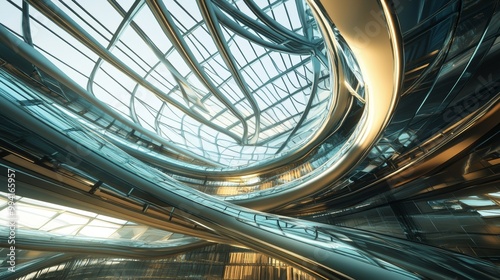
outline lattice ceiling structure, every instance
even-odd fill
[[[108,2],[97,5],[84,5],[76,1],[53,2],[46,12],[57,13],[65,24],[62,28],[35,9],[29,8],[30,24],[23,31],[17,23],[22,15],[22,1],[10,1],[11,5],[7,5],[4,14],[18,18],[6,21],[7,27],[20,36],[30,31],[30,43],[89,93],[138,126],[163,138],[165,146],[204,162],[218,166],[233,166],[247,165],[295,150],[301,145],[306,145],[325,121],[329,106],[331,82],[328,62],[323,41],[312,14],[303,1],[277,1],[199,2],[188,5],[179,1],[169,1],[148,7],[145,1]]]
[[[497,75],[483,58],[498,57],[500,1],[278,0],[110,0],[106,1],[50,0],[5,0],[0,8],[0,169],[17,172],[19,217],[18,241],[26,250],[17,276],[69,275],[69,267],[79,267],[73,277],[89,274],[118,277],[113,267],[135,265],[143,276],[150,272],[160,277],[166,267],[179,267],[178,273],[199,277],[214,267],[233,278],[240,272],[256,276],[244,260],[251,255],[255,268],[283,268],[283,273],[331,279],[372,277],[402,279],[490,276],[498,274],[498,268],[489,262],[424,245],[438,238],[417,227],[419,214],[410,214],[425,194],[437,198],[418,207],[432,211],[468,211],[486,219],[499,217],[498,190],[488,185],[476,193],[454,191],[453,186],[489,183],[470,171],[483,166],[482,174],[495,177],[495,119],[498,113]],[[359,222],[357,214],[373,210],[384,219],[382,228],[375,221],[366,231],[336,226]],[[194,273],[185,259],[194,248],[192,256],[216,256]],[[9,194],[0,193],[0,214],[9,212]],[[219,260],[234,253],[237,269],[231,270],[231,260]],[[439,173],[429,170],[454,165],[464,165]],[[11,222],[3,217],[1,232]],[[158,261],[144,259],[178,255]],[[452,198],[441,199],[444,188]],[[485,232],[494,223],[484,223]],[[460,169],[460,176],[449,175]]]

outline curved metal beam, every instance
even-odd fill
[[[354,168],[364,159],[383,132],[393,113],[398,99],[403,75],[402,69],[403,65],[400,33],[397,31],[398,25],[394,14],[386,1],[376,1],[354,0],[348,3],[341,0],[307,0],[320,27],[328,47],[330,60],[333,67],[338,67],[336,59],[339,52],[335,37],[340,34],[348,44],[358,61],[365,83],[366,90],[365,97],[366,102],[363,114],[356,130],[334,156],[328,160],[320,172],[314,172],[302,181],[289,187],[283,186],[278,190],[272,189],[261,191],[252,197],[246,196],[228,198],[233,202],[256,209],[276,209],[284,206],[288,203],[319,191],[337,181],[345,174]],[[384,17],[382,22],[386,25],[379,28],[385,32],[380,32],[368,42],[357,36],[355,27],[368,22],[381,22],[376,16]],[[342,77],[336,81],[338,88],[350,95]],[[336,30],[331,26],[335,24]],[[353,4],[358,9],[353,9]]]
[[[307,43],[298,42],[291,39],[285,35],[275,32],[267,26],[251,18],[226,1],[214,0],[214,4],[222,10],[214,9],[214,11],[217,17],[223,24],[234,32],[247,39],[261,46],[274,50],[287,53],[309,55],[314,55],[318,57],[322,63],[326,66],[328,65],[327,59],[320,50],[324,47],[322,39],[311,40],[305,39]],[[276,43],[277,44],[273,44],[264,40],[243,28],[220,11],[223,10],[248,27],[257,33]]]
[[[167,232],[176,233],[211,242],[228,244],[240,246],[229,239],[220,236],[203,228],[196,227],[193,222],[181,218],[180,211],[176,211],[177,216],[173,216],[173,209],[170,216],[166,215],[159,215],[150,211],[138,211],[137,208],[131,207],[129,201],[130,197],[121,197],[125,203],[121,204],[103,197],[99,193],[91,195],[88,192],[81,189],[81,185],[74,184],[74,181],[59,173],[49,174],[45,173],[41,174],[10,163],[6,163],[0,159],[0,169],[4,170],[8,167],[16,170],[16,173],[18,177],[16,181],[21,188],[15,191],[18,195],[60,205],[101,214],[120,219],[131,221]],[[58,182],[52,179],[53,176],[60,180],[63,178],[64,182]],[[3,176],[0,176],[3,180],[7,178]]]
[[[311,91],[309,99],[305,109],[302,114],[301,117],[295,126],[281,146],[276,152],[276,154],[279,154],[286,146],[296,132],[301,128],[302,124],[305,120],[306,119],[311,108],[313,102],[318,90],[318,85],[320,68],[319,61],[315,58],[313,56],[312,60],[313,70],[313,80],[311,86]]]
[[[139,12],[145,3],[144,0],[136,0],[133,4],[128,12],[120,23],[117,29],[113,34],[106,49],[111,52],[114,47],[118,42],[121,35],[125,30],[125,29],[131,22],[135,14]],[[103,62],[103,58],[99,56],[92,70],[87,83],[87,91],[94,95],[93,90],[94,79],[96,74]]]
[[[29,9],[29,4],[25,1],[23,1],[22,6],[22,28],[23,38],[25,42],[32,46],[33,46],[33,42],[31,34],[30,16]]]
[[[144,40],[145,34],[144,35],[141,29],[136,26],[135,25],[134,27],[135,23],[132,23],[132,26]],[[287,157],[280,162],[287,162],[292,159],[289,157]],[[294,158],[302,156],[300,154],[302,153],[297,153],[293,155]],[[270,164],[266,164],[262,165],[262,168],[268,168],[268,165]],[[250,170],[247,172],[255,172],[255,170]],[[203,169],[198,172],[203,173],[204,173]],[[122,11],[118,11],[122,14],[125,13]],[[151,41],[150,43],[155,47],[153,43]],[[267,84],[272,81],[268,81],[270,82],[266,82],[265,84]],[[291,69],[287,69],[287,71],[291,71]],[[271,165],[275,165],[278,163],[273,163],[275,164],[271,164]],[[303,146],[302,150],[305,150]],[[213,172],[209,171],[207,172],[211,173]],[[239,171],[244,171],[240,169]],[[216,11],[218,11],[217,8]],[[264,29],[266,28],[264,27],[263,27]]]
[[[224,130],[220,132],[227,134],[227,131],[229,130]],[[133,23],[132,22],[132,24],[133,24]],[[220,131],[220,130],[219,129],[219,131]]]
[[[236,62],[230,51],[223,34],[213,8],[211,2],[204,0],[197,0],[197,2],[206,25],[209,29],[213,39],[221,56],[224,60],[239,88],[248,100],[253,110],[255,119],[255,130],[253,135],[249,136],[247,144],[256,144],[259,138],[260,126],[260,110],[256,100],[255,99],[238,67]]]
[[[370,141],[375,141],[387,122],[391,111],[395,103],[399,82],[399,77],[393,78],[394,73],[399,76],[397,60],[394,64],[387,63],[394,60],[392,56],[380,56],[377,51],[387,52],[394,49],[397,57],[399,51],[397,43],[391,46],[391,36],[397,41],[398,35],[393,31],[394,27],[389,26],[390,33],[381,42],[379,37],[372,39],[369,48],[360,41],[353,51],[363,54],[367,50],[360,50],[364,48],[370,51],[370,56],[364,56],[365,65],[360,65],[363,74],[374,76],[367,83],[368,87],[367,108],[363,123],[359,128],[356,137],[351,138],[342,150],[343,154],[339,154],[340,161],[331,162],[331,166],[325,166],[325,170],[314,178],[304,178],[308,181],[288,188],[285,186],[278,190],[264,191],[251,198],[241,197],[227,198],[233,201],[237,200],[256,207],[277,207],[299,198],[307,193],[318,191],[329,184],[354,167],[366,154],[372,144]],[[331,28],[331,19],[323,17],[322,21],[318,20],[324,29],[331,52],[333,58],[336,54],[331,50],[335,49],[335,33]],[[349,37],[349,29],[341,22],[337,26],[341,34]],[[338,61],[332,61],[332,68],[340,67]],[[352,40],[356,46],[356,38],[346,37],[346,41]],[[233,174],[237,175],[247,170],[235,170]],[[374,6],[367,11],[376,11],[379,7]],[[380,63],[375,67],[369,64],[373,61]],[[351,23],[350,19],[344,17],[343,21]],[[370,20],[370,13],[366,12],[368,16],[365,20]],[[340,87],[345,84],[340,82],[336,85]],[[388,113],[384,112],[380,108],[385,108]],[[372,96],[375,91],[378,97]],[[340,71],[336,71],[337,75],[341,75]],[[343,81],[342,77],[336,81]],[[345,108],[345,104],[338,107]],[[382,38],[386,33],[381,33]],[[339,7],[329,8],[333,10]],[[358,13],[353,15],[359,17]],[[343,8],[348,11],[348,7]],[[317,13],[321,13],[319,8]],[[380,65],[384,66],[381,70]]]
[[[171,104],[176,107],[184,113],[201,123],[205,123],[214,129],[223,133],[225,133],[224,129],[221,127],[212,123],[206,122],[203,117],[185,107],[174,99],[171,98],[162,93],[162,91],[145,79],[124,63],[98,42],[72,19],[49,0],[42,0],[38,1],[32,0],[28,0],[32,6],[51,19],[58,25],[94,52],[100,57],[104,59],[125,74],[155,94],[159,98]],[[237,141],[241,140],[237,135],[232,133],[227,135]]]
[[[154,70],[160,63],[168,69],[177,82],[181,82],[186,86],[191,87],[190,83],[183,77],[166,57],[156,45],[149,37],[136,23],[132,21],[130,25],[137,34],[143,41],[147,45],[148,45],[158,59],[159,61],[146,75],[144,78],[151,74]],[[239,137],[235,134],[229,130],[222,127],[218,127],[217,131],[229,136],[239,142]],[[126,13],[116,1],[117,0],[108,0],[118,13],[124,17],[126,16]],[[204,119],[200,122],[214,129],[213,123],[209,120]],[[133,119],[136,114],[134,109],[131,104],[131,116]],[[133,100],[137,87],[133,89],[131,100]],[[171,51],[170,49],[167,53]],[[165,94],[168,95],[169,93]]]
[[[381,279],[461,278],[470,279],[496,279],[499,272],[499,268],[488,262],[438,248],[387,236],[349,228],[331,226],[308,221],[268,214],[240,207],[203,194],[180,184],[166,175],[156,171],[151,167],[127,155],[112,145],[105,145],[100,149],[94,149],[93,145],[100,142],[98,137],[90,132],[73,131],[69,136],[45,122],[46,115],[40,114],[32,115],[26,110],[14,105],[11,100],[5,99],[0,104],[2,115],[15,119],[16,123],[44,138],[45,143],[58,147],[62,157],[77,149],[87,154],[81,160],[91,168],[93,175],[110,180],[114,178],[125,184],[135,186],[182,211],[184,217],[214,230],[218,233],[250,248],[286,262],[323,279],[353,278],[358,279],[374,278]],[[49,105],[41,104],[39,110],[49,109]],[[80,137],[87,137],[89,142],[79,142]],[[123,161],[117,161],[117,156],[122,157]]]
[[[174,46],[180,55],[188,65],[193,73],[215,97],[221,101],[232,113],[235,117],[239,119],[243,127],[243,133],[240,140],[242,144],[248,143],[248,126],[243,115],[237,109],[227,97],[226,98],[202,69],[187,45],[172,19],[169,12],[162,1],[147,0],[148,5],[164,32]]]
[[[313,31],[310,25],[308,24],[306,16],[306,8],[305,10],[306,2],[303,0],[295,0],[296,5],[298,12],[299,20],[300,20],[305,37],[311,39],[313,35]]]
[[[218,9],[214,9],[216,16],[220,23],[221,23],[229,29],[240,36],[256,44],[268,49],[281,52],[292,54],[297,54],[310,55],[312,52],[310,48],[291,47],[287,45],[274,43],[264,40],[256,35],[241,27],[238,23],[231,19],[225,14]]]
[[[23,263],[17,266],[14,272],[8,271],[8,270],[4,272],[0,273],[0,278],[4,280],[12,280],[19,279],[33,272],[46,268],[57,265],[75,258],[75,255],[71,254],[60,253],[55,255],[46,257]]]
[[[159,245],[153,245],[143,242],[135,240],[113,239],[109,239],[79,236],[70,236],[45,232],[41,232],[36,230],[16,229],[16,249],[40,251],[46,251],[59,253],[78,254],[86,254],[94,257],[99,256],[141,259],[155,259],[162,258],[204,246],[210,245],[212,243],[192,237],[180,238],[163,242]],[[9,236],[9,229],[6,227],[0,227],[0,233],[3,236]],[[0,247],[4,247],[8,248],[10,246],[6,239],[0,241]]]
[[[220,164],[209,160],[187,150],[181,148],[167,141],[158,135],[147,130],[126,118],[93,96],[69,77],[45,57],[32,47],[22,41],[9,32],[5,27],[0,26],[0,41],[32,63],[34,65],[66,86],[80,96],[88,101],[101,110],[115,119],[130,127],[132,129],[136,130],[162,144],[170,149],[179,153],[198,160],[212,166],[220,166]]]
[[[316,44],[305,37],[298,34],[286,28],[280,24],[275,20],[262,11],[262,9],[252,0],[243,0],[245,3],[256,16],[274,32],[278,33],[282,36],[288,41],[298,45],[304,45],[309,47],[312,49],[316,49]]]
[[[322,44],[322,41],[312,42],[305,40],[304,44],[300,43],[295,36],[292,35],[292,37],[286,35],[281,32],[276,32],[268,26],[262,23],[255,20],[242,12],[235,7],[227,1],[217,0],[213,3],[229,14],[257,33],[280,45],[288,46],[293,48],[297,48],[297,50],[309,50],[310,54],[315,48],[315,47]],[[293,42],[295,44],[289,44]],[[286,31],[282,31],[286,33]]]
[[[155,126],[155,132],[159,135],[161,135],[160,120],[160,114],[162,114],[165,107],[165,103],[163,103],[159,109],[155,117],[154,128]]]
[[[253,90],[256,92],[279,79],[282,78],[282,75],[292,72],[301,67],[305,64],[309,62],[310,59],[303,59],[301,62],[297,63],[284,71],[280,72],[281,75],[277,75],[264,81],[260,80],[261,84]],[[262,58],[271,54],[272,52],[268,50],[247,63],[248,64],[244,66],[243,65],[242,70],[248,68],[253,64],[259,62]],[[224,85],[230,81],[231,77],[226,78],[228,79],[223,80],[220,84],[220,85]],[[270,105],[270,107],[272,107],[280,103],[284,98],[283,98]],[[296,93],[297,92],[293,92],[289,94],[292,95]],[[231,127],[235,125],[233,124],[234,125],[230,125],[227,127]],[[221,111],[228,110],[226,109],[225,109]],[[251,114],[250,117],[252,116]]]

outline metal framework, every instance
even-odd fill
[[[23,175],[26,188],[49,200],[59,199],[117,217],[129,216],[145,235],[156,225],[166,237],[180,232],[194,237],[160,241],[153,246],[136,238],[89,240],[79,235],[96,224],[107,224],[116,232],[125,231],[130,222],[108,223],[100,216],[91,218],[73,215],[88,220],[53,244],[66,254],[47,257],[47,263],[70,259],[74,252],[144,258],[151,252],[156,258],[216,242],[246,247],[270,255],[320,278],[361,278],[374,275],[386,279],[413,279],[439,277],[494,278],[499,268],[480,260],[395,238],[271,214],[279,211],[295,216],[302,214],[295,210],[306,204],[309,213],[327,211],[324,204],[309,203],[345,194],[345,187],[364,193],[350,184],[353,178],[365,176],[372,169],[386,167],[390,158],[414,140],[414,120],[426,113],[416,104],[411,91],[428,90],[426,78],[435,72],[452,48],[452,29],[457,20],[458,1],[450,1],[428,8],[436,16],[403,32],[391,1],[293,0],[257,1],[191,0],[189,5],[179,0],[138,0],[126,2],[110,0],[98,7],[73,0],[7,0],[0,8],[21,21],[18,27],[10,17],[0,22],[0,47],[11,55],[2,56],[0,71],[0,116],[3,121],[2,150],[10,159],[0,162],[2,168],[15,165]],[[433,147],[434,137],[420,146],[430,145],[436,155],[474,122],[489,130],[498,111],[498,95],[441,134],[441,146]],[[18,238],[28,250],[49,250],[47,244],[57,230],[48,225],[57,224],[64,211],[38,207],[54,215],[40,225],[24,224]],[[434,21],[443,31],[424,47],[424,54],[404,57],[403,49],[422,34],[415,31],[429,32]],[[416,160],[366,184],[371,187],[388,178],[406,178]],[[462,73],[442,101],[442,108],[462,80]],[[400,98],[409,95],[398,109],[411,108],[411,119],[397,109]],[[474,42],[479,46],[491,30]],[[42,260],[31,268],[45,264]],[[413,80],[414,72],[422,75]],[[77,155],[78,165],[71,162]],[[136,224],[142,218],[145,225]]]
[[[327,61],[321,50],[324,46],[323,41],[309,33],[309,38],[295,34],[303,29],[311,29],[313,18],[289,12],[284,19],[267,19],[261,23],[258,19],[263,14],[257,14],[255,19],[245,15],[245,26],[237,25],[242,15],[236,8],[230,8],[221,0],[218,4],[227,9],[224,15],[218,6],[210,1],[199,1],[201,17],[197,18],[196,13],[187,11],[185,7],[176,1],[169,3],[169,10],[180,10],[179,14],[171,14],[161,1],[136,1],[127,12],[116,2],[110,1],[117,19],[122,18],[117,30],[103,36],[106,42],[101,44],[92,32],[92,18],[82,17],[83,24],[73,20],[79,10],[86,14],[90,13],[75,2],[58,4],[47,1],[35,1],[30,4],[49,18],[60,18],[54,22],[87,47],[78,49],[84,53],[94,52],[98,57],[86,83],[88,92],[115,107],[129,107],[118,111],[143,127],[140,131],[153,130],[160,136],[168,140],[167,147],[174,145],[197,154],[196,158],[228,166],[243,165],[263,160],[280,150],[285,137],[279,137],[274,141],[267,140],[283,134],[293,138],[293,131],[301,116],[307,115],[307,99],[319,84],[311,78],[326,74]],[[165,40],[156,34],[154,39],[144,32],[152,26],[138,24],[139,19],[153,13],[171,46],[160,49],[155,41]],[[277,33],[288,48],[286,52],[273,49],[271,43],[258,44],[262,41],[272,40],[265,36]],[[304,3],[284,2],[259,8],[270,11],[282,9],[287,11]],[[127,32],[135,34],[143,42],[135,42],[121,37]],[[157,62],[148,63],[136,54],[145,52],[148,56],[156,57]],[[319,57],[323,67],[311,67],[311,57]],[[252,33],[259,38],[258,42],[240,35]],[[104,84],[97,79],[101,74],[112,80]],[[114,75],[117,70],[127,75],[118,81]],[[127,65],[118,56],[124,55],[132,62]],[[121,100],[128,95],[131,103],[125,104]],[[143,89],[142,98],[136,97],[138,89]],[[174,67],[171,61],[177,57],[181,58]],[[54,50],[42,48],[56,57]],[[68,43],[68,48],[78,48],[75,44]],[[185,23],[179,18],[190,18]],[[217,14],[224,18],[220,23]],[[285,94],[297,91],[293,96]],[[29,26],[30,21],[26,20],[25,25]],[[66,61],[70,65],[76,62]],[[225,22],[233,28],[226,27]],[[123,97],[120,92],[128,94]]]
[[[209,176],[240,181],[269,181],[270,174],[274,174],[290,161],[312,156],[323,157],[310,152],[337,130],[348,117],[361,109],[353,105],[355,99],[361,99],[364,113],[357,128],[336,145],[344,147],[320,170],[301,175],[303,184],[272,184],[273,189],[279,186],[281,191],[289,193],[282,204],[324,188],[362,160],[387,123],[397,99],[400,77],[398,67],[401,53],[395,48],[390,52],[390,41],[382,40],[373,47],[381,61],[395,60],[387,69],[370,69],[370,63],[358,64],[343,37],[334,34],[344,28],[339,24],[333,31],[329,18],[318,15],[318,8],[301,2],[280,2],[258,8],[253,2],[235,4],[232,8],[225,1],[199,2],[202,17],[196,19],[195,12],[187,13],[192,20],[191,27],[173,18],[178,14],[168,11],[160,1],[135,2],[127,13],[115,2],[110,2],[119,22],[116,32],[104,37],[106,44],[101,43],[91,32],[94,28],[89,19],[80,24],[72,18],[76,9],[83,9],[82,5],[34,1],[31,5],[48,18],[58,18],[53,22],[84,46],[79,47],[66,41],[67,48],[78,51],[86,61],[94,54],[98,58],[91,61],[92,71],[81,83],[86,84],[86,89],[77,83],[75,77],[58,71],[57,66],[29,48],[21,48],[37,68],[54,77],[64,85],[132,129],[129,133],[143,134],[175,154],[162,161],[161,166],[178,174],[191,177]],[[141,12],[153,14],[171,46],[165,50],[161,50],[138,23]],[[276,207],[274,195],[263,186],[253,189],[252,203],[247,196],[244,203],[251,203],[253,208]],[[292,53],[267,48],[269,44],[260,45],[253,39],[239,36],[253,32],[262,39],[287,46]],[[222,12],[244,22],[234,33],[217,18]],[[256,14],[254,19],[242,14],[240,5],[246,5]],[[42,50],[68,65],[77,63],[58,58],[54,52],[40,46]],[[274,13],[283,8],[287,17],[267,16],[263,12]],[[150,58],[157,61],[149,63],[136,55],[143,52],[149,53]],[[370,94],[378,96],[366,102],[365,84],[371,88]],[[134,34],[136,41],[121,39],[128,32]],[[225,199],[240,201],[242,197],[232,196]],[[136,144],[120,142],[127,149]],[[363,68],[366,78],[359,75],[359,67]],[[127,105],[121,100],[123,95],[131,102]],[[170,59],[179,58],[174,68]],[[105,83],[98,83],[99,76],[104,76]],[[213,48],[209,51],[208,40],[213,41]],[[308,48],[309,55],[303,55],[303,48]],[[393,44],[397,45],[397,36],[393,36]],[[144,97],[137,98],[139,89]],[[23,26],[30,26],[30,21],[25,21]],[[54,32],[44,25],[46,32]],[[223,31],[230,35],[225,40]],[[192,165],[193,160],[203,164]],[[286,170],[281,176],[290,176]],[[139,46],[147,49],[135,50]]]

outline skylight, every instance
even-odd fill
[[[110,1],[82,4],[77,1],[64,0],[49,2],[47,11],[32,3],[29,10],[32,44],[43,54],[72,79],[113,109],[145,129],[157,134],[178,147],[220,164],[230,166],[244,165],[263,160],[304,145],[314,133],[315,129],[306,129],[299,134],[294,128],[299,125],[319,126],[325,118],[330,97],[312,94],[313,86],[331,93],[329,74],[323,42],[306,4],[299,1],[224,1],[207,2],[168,0],[163,3],[143,1]],[[1,5],[1,16],[11,18],[5,21],[11,31],[20,36],[24,34],[21,24],[22,1],[9,1]],[[47,13],[57,13],[72,31],[56,24]],[[314,107],[319,114],[307,116],[307,107]],[[158,20],[159,13],[166,17],[165,21]],[[77,39],[79,33],[86,39]]]

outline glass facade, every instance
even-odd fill
[[[3,234],[0,279],[98,279],[102,278],[175,279],[364,279],[375,276],[386,279],[452,278],[493,279],[498,276],[500,198],[498,184],[498,127],[500,74],[495,64],[499,57],[500,20],[499,1],[415,1],[355,0],[347,4],[338,0],[216,1],[139,0],[135,1],[7,1],[0,5],[0,164],[4,189],[0,190],[0,230]]]

